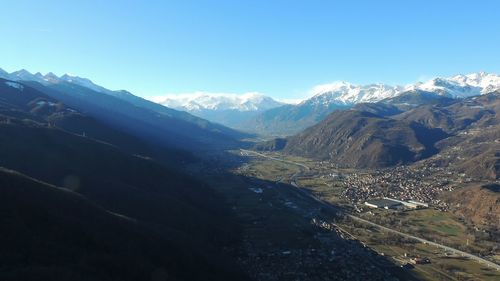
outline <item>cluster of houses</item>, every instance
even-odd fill
[[[405,201],[412,200],[429,203],[434,207],[446,207],[447,203],[442,201],[439,195],[443,192],[452,190],[457,186],[453,183],[459,179],[458,175],[448,174],[440,168],[426,167],[399,166],[392,168],[378,170],[370,172],[355,172],[348,174],[344,174],[340,180],[344,188],[340,195],[353,203],[363,203],[368,200],[375,198],[390,197]]]

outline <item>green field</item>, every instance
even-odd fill
[[[358,225],[354,226],[350,224],[341,224],[341,226],[351,233],[358,239],[364,242],[370,247],[379,253],[393,258],[396,263],[404,264],[408,261],[404,256],[405,252],[409,256],[417,256],[430,258],[431,264],[415,265],[411,271],[420,278],[426,280],[499,280],[500,276],[500,272],[473,261],[466,258],[454,256],[446,256],[441,249],[420,243],[406,242],[408,243],[387,243],[386,237],[387,233],[372,229],[370,230],[362,228]]]

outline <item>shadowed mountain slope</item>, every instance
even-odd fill
[[[245,279],[236,271],[226,266],[227,261],[214,259],[214,255],[204,252],[181,234],[171,230],[156,227],[108,211],[76,193],[47,184],[18,173],[0,168],[0,227],[1,231],[0,276],[2,280],[191,280]]]
[[[151,143],[191,150],[203,149],[207,146],[212,147],[230,147],[238,144],[238,139],[247,135],[220,125],[212,123],[184,112],[169,109],[126,93],[121,98],[80,86],[65,82],[45,86],[35,82],[22,82],[55,99],[71,107],[108,125],[121,130]]]
[[[184,174],[179,168],[181,161],[192,161],[192,156],[171,148],[160,159],[152,157],[155,151],[163,151],[163,147],[154,147],[120,130],[101,123],[28,86],[14,82],[2,80],[0,86],[0,166],[28,175],[30,179],[15,173],[0,173],[2,199],[2,217],[4,230],[0,239],[3,243],[19,247],[21,242],[32,247],[16,254],[12,249],[0,255],[9,265],[0,269],[1,280],[33,280],[38,276],[45,276],[44,280],[142,280],[159,269],[163,277],[167,275],[176,280],[216,280],[241,277],[224,258],[220,248],[233,246],[238,240],[238,228],[221,197],[205,184]],[[108,264],[116,270],[103,271],[103,264]],[[123,218],[135,223],[121,227]],[[71,235],[82,237],[86,241],[72,240]],[[51,244],[57,249],[53,257],[49,249]],[[15,233],[24,231],[23,236],[16,240]],[[81,212],[73,209],[73,203],[82,208]],[[49,193],[39,185],[51,186]],[[66,266],[75,259],[82,263]],[[122,266],[130,270],[117,273]],[[137,234],[134,224],[141,225]],[[111,236],[121,236],[114,242]],[[60,186],[66,190],[53,187]]]

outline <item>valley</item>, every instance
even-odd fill
[[[295,164],[280,162],[277,166],[273,160],[258,167],[264,171],[271,171],[277,178],[260,177],[237,172],[214,171],[210,166],[200,167],[196,165],[192,169],[194,175],[201,171],[201,177],[226,196],[229,206],[236,212],[242,231],[242,246],[236,256],[242,267],[254,280],[295,280],[299,279],[312,280],[369,280],[419,280],[393,264],[385,258],[366,248],[359,241],[350,239],[340,230],[332,226],[329,221],[338,216],[338,208],[322,202],[309,194],[289,183],[290,179],[302,171]],[[226,168],[250,172],[257,166],[241,157],[237,150],[232,153],[218,158],[227,164]]]
[[[500,1],[364,1],[147,1],[52,0],[46,1],[3,1],[1,10],[0,79],[0,281],[500,281],[500,53]]]
[[[325,169],[324,163],[298,157],[291,157],[275,153],[265,153],[242,150],[233,152],[245,157],[249,161],[234,169],[234,173],[257,179],[251,184],[258,190],[247,190],[249,196],[255,197],[261,205],[267,204],[274,207],[271,194],[276,192],[275,188],[267,183],[284,184],[298,194],[296,196],[284,195],[289,200],[281,203],[293,210],[303,210],[304,206],[296,203],[307,198],[318,208],[330,210],[334,214],[319,216],[319,213],[303,212],[302,215],[312,219],[313,223],[320,221],[320,225],[328,228],[348,239],[352,239],[383,256],[395,267],[405,267],[405,273],[415,278],[427,280],[460,280],[464,279],[483,280],[495,280],[500,277],[498,261],[499,251],[495,237],[480,236],[487,229],[473,231],[472,227],[448,209],[436,203],[442,202],[439,198],[446,189],[439,182],[435,182],[435,193],[425,195],[435,199],[428,208],[415,210],[401,211],[368,208],[362,203],[376,194],[363,198],[347,196],[345,190],[352,181],[344,175],[362,174],[370,174],[374,171],[366,170]],[[430,263],[408,265],[415,256],[429,259]],[[460,177],[450,176],[450,181],[461,182]],[[394,174],[402,174],[401,169],[394,169]],[[431,175],[427,180],[434,183]],[[423,177],[420,182],[426,182]],[[256,225],[262,221],[257,220]],[[391,194],[397,198],[397,194]]]
[[[113,280],[95,261],[124,253],[117,245],[107,246],[109,238],[96,240],[86,247],[70,237],[72,232],[84,233],[74,222],[81,220],[82,214],[67,208],[68,198],[81,198],[82,209],[91,214],[85,234],[93,238],[116,233],[123,220],[134,224],[124,226],[124,236],[133,237],[138,230],[146,240],[129,241],[131,249],[117,267],[130,263],[133,274],[115,273],[124,280],[159,274],[158,280],[167,280],[165,271],[182,280],[293,280],[496,280],[499,276],[499,197],[498,114],[500,102],[498,91],[463,99],[454,99],[419,91],[403,92],[399,96],[374,103],[360,103],[348,109],[337,108],[322,121],[296,135],[273,139],[235,130],[140,98],[124,91],[110,91],[78,77],[34,74],[21,70],[8,76],[14,80],[0,80],[0,164],[6,184],[2,192],[17,202],[6,209],[6,245],[19,245],[23,242],[13,234],[26,226],[11,222],[18,212],[28,224],[37,223],[15,206],[24,204],[43,210],[41,219],[55,222],[23,237],[26,241],[37,243],[39,234],[46,238],[57,227],[64,238],[57,246],[74,248],[44,266],[43,261],[49,253],[36,243],[24,255],[37,257],[28,263],[15,259],[0,275],[11,276],[21,273],[29,278],[36,275],[55,276],[62,266],[67,272],[66,280],[84,278],[90,268],[99,280]],[[108,220],[117,225],[109,228],[93,227],[91,218]],[[40,193],[49,205],[30,200],[31,193]],[[61,219],[51,208],[68,209],[68,216]],[[65,267],[69,255],[82,265],[69,268]],[[81,248],[92,252],[92,258],[82,254]],[[149,245],[159,242],[159,253]],[[185,271],[183,267],[204,269],[199,271]],[[134,249],[145,249],[146,253],[140,254]],[[19,75],[32,81],[18,80]],[[13,254],[13,250],[6,254],[8,260]],[[137,255],[143,262],[133,261]]]

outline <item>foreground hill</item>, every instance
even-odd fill
[[[204,252],[189,240],[169,229],[155,227],[135,219],[116,214],[105,209],[76,193],[44,183],[18,173],[0,168],[0,231],[2,235],[0,240],[1,254],[0,279],[5,280],[192,280],[237,280],[243,277],[225,265],[222,260],[217,261],[212,254]]]
[[[0,80],[0,166],[17,172],[0,172],[0,189],[2,204],[2,236],[1,243],[11,245],[8,251],[2,251],[2,260],[11,263],[0,270],[0,279],[5,280],[33,280],[38,276],[47,276],[42,280],[143,280],[159,266],[160,273],[179,280],[220,280],[230,276],[239,279],[239,274],[232,274],[231,262],[225,262],[220,249],[224,247],[232,248],[238,239],[238,230],[223,200],[206,185],[186,175],[177,168],[182,161],[193,161],[190,154],[163,146],[153,146],[134,136],[96,120],[27,85],[12,81]],[[131,270],[117,273],[112,270],[100,272],[105,264],[119,271],[124,267]],[[17,241],[15,233],[26,232]],[[32,245],[21,252],[14,249],[25,249],[20,245]],[[50,247],[58,250],[51,255]],[[75,260],[80,263],[69,266]],[[121,238],[113,240],[113,235]]]

